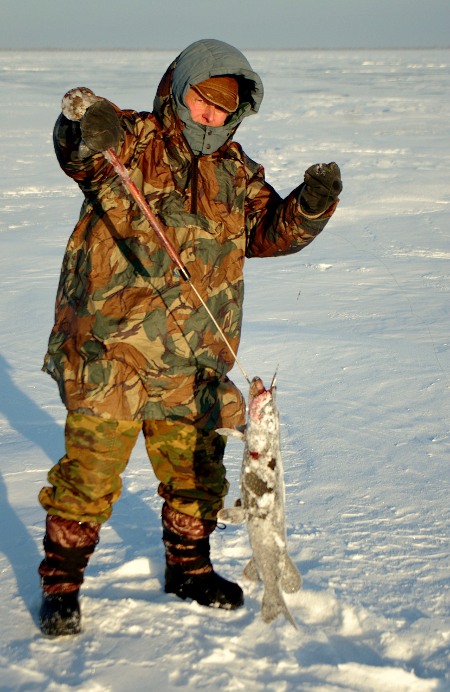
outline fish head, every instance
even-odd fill
[[[261,379],[256,375],[251,382],[249,391],[248,410],[249,418],[254,421],[258,421],[262,419],[263,413],[268,407],[273,408],[276,394],[275,377],[273,379],[270,388],[266,389]]]
[[[249,395],[249,403],[255,398],[266,391],[265,387],[260,377],[256,376],[252,380],[250,384]]]

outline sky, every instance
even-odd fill
[[[72,2],[65,0],[0,0],[0,49],[182,49],[190,43],[201,38],[216,38],[233,44],[242,49],[362,48],[383,48],[450,47],[450,1],[445,0],[228,0],[221,2],[214,0],[138,0],[79,0]]]

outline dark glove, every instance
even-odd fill
[[[120,141],[121,127],[118,117],[112,105],[107,100],[99,100],[91,105],[86,111],[80,122],[82,136],[84,144],[93,152],[100,152],[110,148],[117,148]]]
[[[304,177],[305,185],[302,189],[301,194],[301,204],[306,213],[315,214],[319,214],[325,211],[337,198],[342,189],[342,184],[340,170],[337,164],[333,162],[328,164],[314,164],[306,170]]]

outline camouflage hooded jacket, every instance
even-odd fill
[[[242,397],[227,377],[234,360],[189,284],[183,281],[134,202],[125,193],[116,174],[102,154],[91,154],[82,143],[79,123],[60,115],[54,130],[55,151],[63,171],[77,182],[85,197],[80,216],[65,252],[56,302],[56,316],[43,368],[57,380],[62,399],[67,409],[115,419],[210,418],[211,406],[217,413],[210,425],[230,425],[242,418]],[[117,153],[160,221],[191,275],[191,279],[236,351],[239,344],[242,315],[244,258],[280,255],[302,250],[324,228],[336,205],[318,218],[307,217],[299,204],[300,187],[283,200],[265,180],[263,167],[248,158],[233,136],[242,119],[258,111],[263,95],[262,83],[241,52],[219,41],[210,40],[193,43],[169,67],[158,88],[152,113],[116,109],[122,126],[122,137]],[[219,73],[236,75],[240,85],[240,105],[223,127],[209,128],[192,121],[183,98],[191,86]]]

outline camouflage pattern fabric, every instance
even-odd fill
[[[139,433],[143,430],[150,460],[159,483],[158,492],[172,509],[187,515],[215,521],[229,487],[222,462],[225,445],[224,439],[212,429],[204,428],[202,419],[192,423],[183,423],[166,420],[152,421],[129,421],[107,420],[79,413],[68,413],[65,434],[66,454],[49,472],[48,479],[52,487],[44,487],[39,494],[39,501],[48,514],[80,522],[104,523],[111,516],[113,504],[120,498],[122,486],[121,475],[125,469]]]
[[[225,468],[222,462],[225,448],[225,439],[213,431],[206,431],[194,425],[184,425],[168,421],[145,421],[143,426],[146,442],[146,448],[156,476],[160,482],[158,491],[171,509],[186,515],[215,521],[229,488],[229,484],[225,476]]]
[[[69,413],[66,422],[65,433],[66,455],[48,472],[48,480],[53,487],[44,487],[39,494],[39,501],[48,514],[82,522],[104,523],[110,516],[113,504],[120,498],[122,487],[121,475],[125,469],[142,426],[139,422],[129,421],[103,420],[98,417]]]
[[[54,140],[58,160],[64,171],[77,182],[85,197],[80,217],[66,248],[56,302],[56,315],[43,368],[57,380],[67,410],[114,420],[194,420],[207,416],[209,404],[199,383],[210,382],[224,408],[237,409],[242,398],[226,377],[234,363],[231,354],[188,283],[183,282],[135,203],[129,199],[113,170],[102,154],[89,154],[81,144],[80,124],[61,115],[55,125]],[[257,110],[242,102],[232,124],[230,137],[218,150],[195,157],[183,134],[185,124],[179,119],[171,87],[176,61],[169,68],[160,85],[153,114],[116,109],[123,129],[118,154],[152,209],[166,227],[167,234],[190,273],[193,282],[224,331],[234,350],[238,350],[241,330],[243,293],[243,268],[245,258],[281,255],[301,250],[320,233],[335,210],[336,203],[318,218],[308,217],[299,204],[299,187],[283,200],[265,180],[263,168],[249,158],[232,138],[241,120]],[[241,77],[245,86],[241,93],[251,101],[257,98],[251,88],[257,81]],[[229,427],[225,419],[220,427]]]

